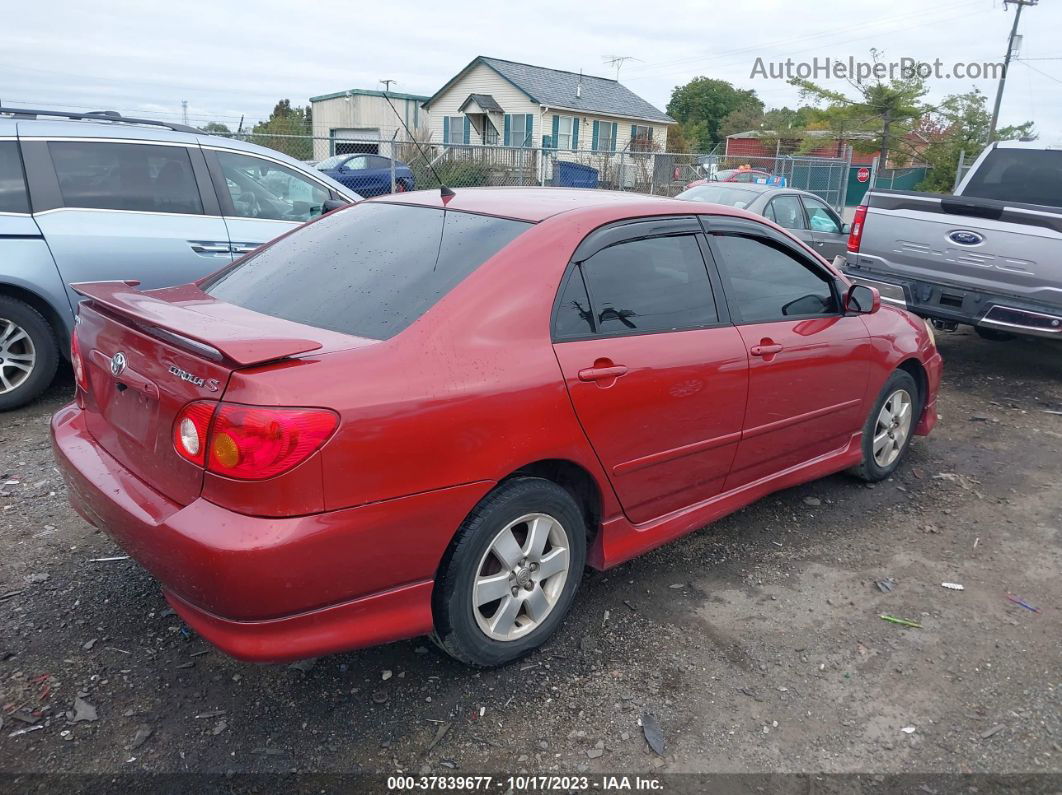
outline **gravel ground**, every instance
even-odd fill
[[[168,610],[155,583],[131,561],[110,541],[73,514],[53,464],[47,436],[48,416],[71,395],[68,374],[40,403],[0,417],[0,771],[15,772],[135,773],[140,771],[551,772],[914,772],[1062,773],[1062,494],[1058,487],[1062,446],[1062,360],[1059,348],[1036,342],[989,343],[962,332],[939,340],[947,365],[937,431],[919,440],[894,478],[873,488],[841,475],[782,492],[683,540],[608,572],[587,572],[569,621],[543,650],[505,669],[478,673],[449,660],[423,638],[287,667],[241,664],[209,648]],[[645,712],[657,717],[666,743],[662,756],[649,750],[638,721]],[[914,630],[879,619],[883,612],[918,622]],[[1006,599],[1009,591],[1040,610],[1034,613]],[[941,582],[962,583],[962,592],[942,588]]]

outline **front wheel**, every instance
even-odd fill
[[[560,625],[574,598],[585,563],[586,524],[584,514],[567,490],[548,480],[527,477],[509,480],[485,498],[465,521],[440,570],[433,599],[436,629],[433,639],[447,653],[470,666],[491,667],[508,663],[541,646]]]
[[[922,401],[917,384],[910,374],[902,370],[896,370],[886,382],[864,425],[862,443],[863,461],[852,473],[869,483],[885,479],[895,471],[909,446],[914,427],[921,414]]]

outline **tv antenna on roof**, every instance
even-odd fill
[[[609,55],[603,57],[603,62],[609,66],[615,68],[616,72],[616,80],[618,83],[620,71],[624,63],[628,61],[641,61],[643,60],[632,56],[623,56]]]

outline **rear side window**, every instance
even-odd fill
[[[997,148],[989,154],[972,176],[962,195],[970,197],[1062,207],[1062,150],[1044,150]]]
[[[405,205],[366,203],[325,217],[280,240],[213,278],[203,289],[217,299],[294,322],[373,339],[387,339],[405,329],[475,269],[531,226],[527,222]]]
[[[0,141],[0,212],[17,213],[29,213],[29,207],[22,164],[17,142],[13,141]]]
[[[595,331],[606,334],[630,334],[698,328],[718,322],[718,316],[706,267],[696,239],[692,234],[635,240],[614,245],[599,251],[580,265],[591,302]],[[579,327],[569,311],[563,322]],[[568,285],[577,291],[578,284]]]
[[[185,147],[86,141],[51,141],[48,145],[65,207],[191,214],[203,214],[203,208],[188,152]]]

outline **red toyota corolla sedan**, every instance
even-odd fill
[[[147,292],[123,282],[85,284],[73,347],[77,399],[53,417],[54,446],[75,507],[159,579],[172,606],[191,628],[236,658],[265,661],[302,658],[430,633],[453,657],[481,667],[505,663],[544,643],[570,608],[585,565],[607,568],[703,526],[773,491],[849,468],[870,481],[894,471],[914,434],[927,434],[933,425],[942,362],[924,321],[881,303],[872,289],[852,284],[784,230],[737,209],[619,193],[555,189],[468,189],[445,201],[437,192],[412,193],[364,202],[308,224],[196,284]]]

